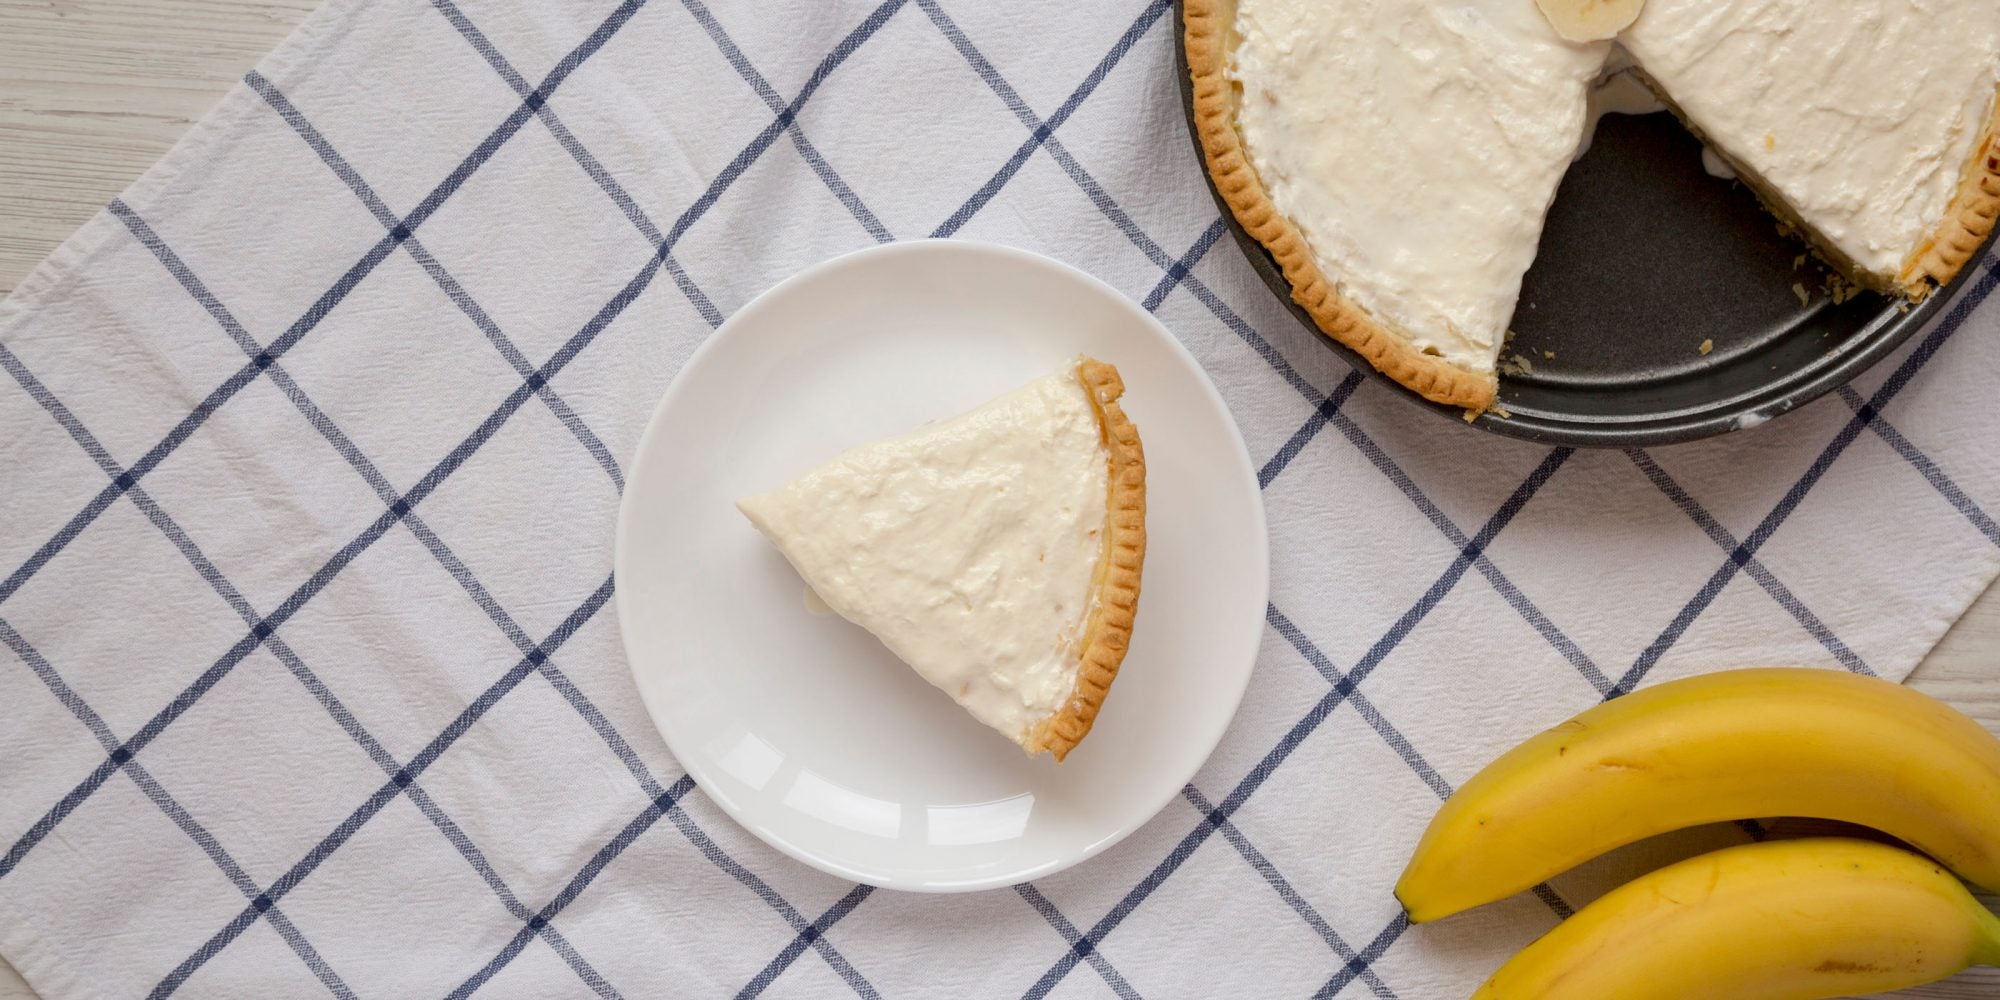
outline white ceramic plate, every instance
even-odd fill
[[[834,259],[784,281],[741,309],[698,350],[664,396],[642,439],[621,505],[616,550],[617,608],[633,677],[662,736],[709,797],[755,835],[801,861],[845,878],[900,890],[961,891],[1008,885],[1057,871],[1109,847],[1162,809],[1210,754],[1238,706],[1254,664],[1267,602],[1268,548],[1260,493],[1240,434],[1201,367],[1156,320],[1100,281],[1060,263],[1016,249],[952,241],[889,244]],[[848,447],[960,412],[1057,367],[1080,352],[1117,364],[1128,387],[1123,406],[1142,432],[1148,466],[1149,542],[1133,644],[1091,736],[1061,765],[1027,755],[956,707],[856,625],[806,610],[802,581],[733,506],[735,498],[777,486]]]

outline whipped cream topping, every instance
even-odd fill
[[[1583,134],[1586,90],[1600,73],[1611,43],[1572,44],[1559,38],[1531,0],[1240,0],[1228,76],[1242,88],[1237,127],[1275,206],[1301,230],[1320,268],[1346,298],[1419,346],[1473,372],[1490,372],[1540,236],[1546,210]]]
[[[1066,703],[1073,692],[1105,524],[1109,457],[1094,406],[1071,366],[960,415],[899,437],[856,447],[774,491],[738,501],[739,510],[781,551],[828,607],[869,631],[933,685],[949,694],[975,717],[1018,742]]]
[[[1766,183],[1838,252],[1860,268],[1891,279],[1938,225],[1953,198],[1975,143],[1988,123],[2000,78],[2000,1],[1984,0],[1761,0],[1755,3],[1724,3],[1713,0],[1649,0],[1637,21],[1620,37],[1642,68],[1729,159]]]

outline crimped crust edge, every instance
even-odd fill
[[[1927,280],[1939,287],[1949,283],[1975,255],[2000,218],[2000,89],[1996,89],[1995,102],[1988,116],[1987,128],[1962,172],[1960,186],[1937,230],[1912,254],[1899,280],[1905,295],[1919,299],[1928,293]]]
[[[1272,254],[1292,288],[1292,297],[1326,335],[1355,351],[1379,371],[1429,400],[1478,412],[1492,407],[1497,389],[1497,376],[1467,371],[1424,351],[1344,297],[1316,264],[1300,231],[1275,207],[1248,157],[1236,127],[1236,91],[1224,73],[1236,0],[1184,0],[1183,43],[1192,81],[1195,125],[1211,178],[1240,225]]]
[[[1100,432],[1110,456],[1103,544],[1093,581],[1093,599],[1080,646],[1080,660],[1075,685],[1068,702],[1028,733],[1021,745],[1030,753],[1049,752],[1059,763],[1088,735],[1125,657],[1136,616],[1146,544],[1146,501],[1144,452],[1138,431],[1117,403],[1125,388],[1115,365],[1086,357],[1080,360],[1074,372],[1098,415]]]

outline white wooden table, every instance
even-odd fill
[[[315,6],[315,0],[0,0],[0,296],[4,296],[55,246],[148,167],[233,83]],[[1910,677],[1911,686],[1945,699],[2000,733],[2000,587],[1980,600]],[[2000,969],[1983,969],[1898,997],[1967,1000],[2000,996]],[[0,960],[0,1000],[34,1000],[35,994]]]

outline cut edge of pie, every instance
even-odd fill
[[[1259,175],[1250,162],[1236,125],[1238,91],[1225,75],[1237,0],[1184,0],[1184,47],[1191,77],[1195,125],[1212,181],[1241,226],[1270,252],[1291,286],[1293,299],[1325,334],[1356,352],[1382,373],[1431,401],[1476,412],[1491,407],[1497,392],[1497,376],[1470,372],[1415,346],[1410,337],[1389,327],[1344,296],[1318,266],[1302,233],[1273,203]]]
[[[1811,226],[1754,169],[1709,140],[1704,131],[1681,108],[1671,95],[1639,66],[1633,71],[1682,125],[1720,159],[1750,188],[1766,211],[1796,231],[1845,278],[1873,291],[1919,301],[1952,281],[1993,230],[2000,213],[2000,88],[1995,94],[1984,133],[1973,144],[1972,152],[1959,171],[1959,185],[1935,229],[1908,255],[1893,279],[1856,264]]]
[[[1291,287],[1291,297],[1326,335],[1356,352],[1378,370],[1431,402],[1466,408],[1468,419],[1494,405],[1498,385],[1497,374],[1470,372],[1417,347],[1408,336],[1348,299],[1319,267],[1302,233],[1275,205],[1247,153],[1236,124],[1240,92],[1226,75],[1238,0],[1184,0],[1183,45],[1191,80],[1195,129],[1211,179],[1241,227],[1269,251]],[[1892,282],[1847,260],[1753,173],[1723,154],[1773,215],[1794,228],[1843,275],[1871,289],[1918,301],[1951,281],[1976,254],[2000,218],[2000,91],[1996,91],[1984,131],[1962,168],[1958,188],[1936,229],[1913,250]],[[1699,138],[1701,133],[1650,78],[1646,82]]]
[[[1090,611],[1079,646],[1079,663],[1072,692],[1063,706],[1032,729],[1020,743],[1029,754],[1049,752],[1058,763],[1088,735],[1127,653],[1136,616],[1146,545],[1146,481],[1143,448],[1139,433],[1118,402],[1125,388],[1115,365],[1085,357],[1078,361],[1074,371],[1098,417],[1100,434],[1109,456],[1105,523],[1099,557],[1094,571]]]

